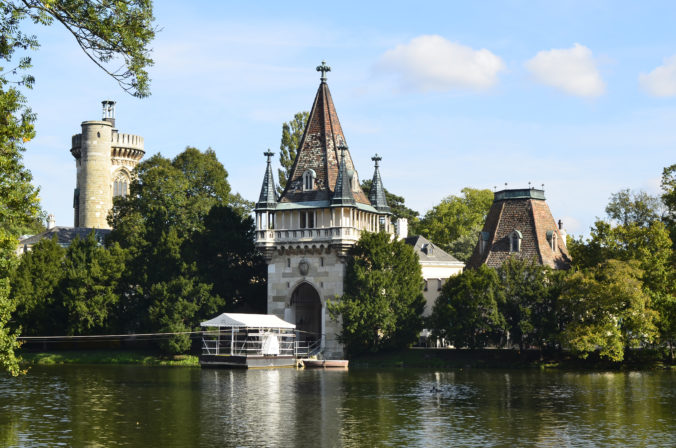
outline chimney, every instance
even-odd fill
[[[566,248],[567,233],[563,228],[563,224],[561,219],[558,220],[558,225],[559,231],[564,248],[565,246]]]
[[[406,218],[399,218],[396,222],[395,229],[395,233],[397,240],[399,240],[407,238],[408,234],[408,222]]]
[[[54,228],[55,226],[55,218],[53,214],[49,214],[47,220],[47,228],[48,230]]]
[[[116,102],[111,100],[103,100],[102,103],[102,121],[106,121],[111,123],[113,128],[115,128],[115,106]]]

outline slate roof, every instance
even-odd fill
[[[292,202],[329,201],[333,195],[339,175],[339,168],[340,156],[338,146],[347,145],[332,99],[328,86],[323,78],[318,89],[299,147],[286,187],[279,199],[279,203]],[[344,183],[351,187],[351,193],[357,203],[371,205],[358,182],[351,182],[353,176],[357,175],[349,150],[345,150],[345,161],[350,180]],[[302,174],[309,169],[315,170],[315,189],[303,192],[303,183]]]
[[[111,231],[110,229],[99,229],[80,227],[67,227],[57,226],[42,233],[30,236],[19,241],[19,247],[27,246],[31,247],[44,238],[52,238],[55,234],[57,237],[57,242],[64,247],[68,247],[75,238],[78,237],[82,239],[86,238],[92,231],[95,231],[98,240],[102,242]]]
[[[274,179],[271,164],[271,158],[274,153],[268,151],[264,154],[267,158],[267,167],[258,201],[256,204],[256,209],[274,209],[277,204],[277,195],[275,189]]]
[[[460,261],[440,248],[424,237],[419,235],[418,235],[405,238],[405,244],[412,245],[420,260],[421,264],[429,263],[430,264],[455,264],[464,265],[463,261]]]
[[[369,200],[374,208],[375,208],[380,212],[390,213],[391,211],[386,198],[382,181],[379,170],[379,161],[382,159],[377,154],[371,159],[375,162],[375,166],[371,189],[369,193]]]
[[[482,254],[479,240],[468,263],[468,267],[476,268],[483,264],[496,268],[509,258],[514,257],[522,259],[535,259],[538,263],[557,269],[569,269],[571,259],[557,225],[545,200],[544,191],[535,189],[502,190],[494,194],[494,201],[488,213],[481,235],[486,242],[486,246]],[[515,230],[521,233],[522,237],[520,252],[510,252],[510,240],[509,235]],[[557,236],[556,251],[552,250],[548,232]]]

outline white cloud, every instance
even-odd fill
[[[460,44],[449,41],[438,35],[424,35],[412,39],[408,44],[398,45],[394,48],[387,51],[380,59],[378,67],[391,72],[398,76],[403,87],[410,89],[424,91],[446,91],[467,88],[479,90],[486,89],[496,84],[498,80],[498,74],[506,68],[502,59],[486,49],[476,50]]]
[[[525,63],[526,67],[539,82],[562,90],[570,94],[583,97],[595,97],[604,93],[605,85],[598,70],[590,49],[585,46],[576,43],[572,48],[564,49],[555,49],[538,52],[536,56]]]
[[[639,76],[639,83],[643,89],[653,96],[663,97],[676,95],[676,54],[673,57],[663,59],[664,64],[656,68],[648,74],[641,73]]]

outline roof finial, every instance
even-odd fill
[[[382,159],[381,155],[380,157],[377,153],[370,159],[375,162],[375,167],[378,168],[379,166],[379,161],[383,160]]]
[[[330,67],[326,65],[325,60],[324,62],[323,60],[321,65],[316,67],[316,71],[321,72],[322,72],[322,76],[320,77],[321,83],[325,83],[327,79],[326,77],[326,73],[331,71]]]
[[[269,147],[268,149],[264,154],[267,158],[267,162],[268,164],[271,163],[271,159],[274,155],[275,153],[270,151]]]

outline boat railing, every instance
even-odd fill
[[[263,355],[294,356],[295,352],[295,334],[291,333],[267,332],[263,331],[257,332],[204,332],[202,340],[202,355],[248,356]]]
[[[296,348],[295,346],[296,357],[301,358],[306,358],[317,355],[321,352],[322,346],[322,339],[318,334],[313,334],[309,337],[303,338],[298,338],[295,342]]]

